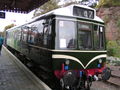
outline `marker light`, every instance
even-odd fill
[[[99,59],[99,63],[102,63],[102,59]]]
[[[69,59],[68,61],[67,59],[65,62],[66,65],[69,65],[70,63]]]

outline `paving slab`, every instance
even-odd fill
[[[45,89],[41,87],[41,88],[37,85],[27,76],[26,75],[15,63],[15,62],[11,60],[13,58],[9,57],[9,56],[3,48],[0,56],[0,90],[45,90]]]

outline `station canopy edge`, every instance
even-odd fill
[[[33,10],[39,7],[45,3],[49,1],[50,0],[0,0],[0,11],[5,11],[19,13],[28,13]]]

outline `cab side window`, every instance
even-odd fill
[[[52,48],[51,47],[51,24],[48,23],[51,21],[47,20],[49,21],[46,20],[45,24],[44,22],[43,35],[43,41],[44,47]]]

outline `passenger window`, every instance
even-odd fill
[[[42,25],[43,21],[44,20],[39,20],[41,21],[37,21],[32,23],[28,25],[30,27],[29,32],[28,39],[28,43],[31,44],[39,46],[42,46],[43,44],[43,23]]]
[[[44,32],[44,45],[47,45],[47,38],[49,34],[48,33],[48,26],[44,27],[43,34]]]
[[[26,41],[30,44],[36,45],[37,46],[41,46],[50,47],[50,42],[51,36],[50,38],[51,34],[51,28],[50,30],[51,26],[47,23],[46,22],[46,20],[42,20],[38,21],[28,24],[25,26],[23,26],[27,28],[24,28],[23,33],[22,39],[25,41]],[[43,23],[44,21],[45,23]]]
[[[22,40],[23,42],[27,42],[28,36],[28,32],[29,28],[25,26],[23,26],[22,29]]]
[[[20,29],[19,27],[15,29],[14,34],[14,40],[20,41],[21,39],[21,27]]]

